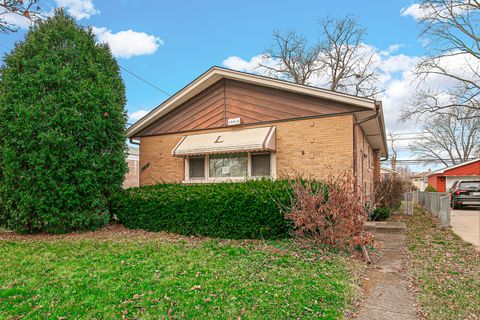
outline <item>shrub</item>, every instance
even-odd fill
[[[290,209],[286,211],[285,218],[292,221],[294,236],[310,238],[321,243],[326,244],[343,249],[347,248],[351,249],[355,246],[364,246],[373,242],[373,236],[365,230],[364,225],[367,218],[367,210],[363,204],[361,192],[354,190],[352,179],[347,175],[343,175],[338,178],[330,176],[320,184],[314,180],[295,179],[290,182],[293,194],[291,201]]]
[[[429,185],[425,188],[425,192],[438,192],[433,186]]]
[[[371,215],[371,217],[370,217],[372,221],[381,221],[385,220],[390,217],[390,209],[384,207],[382,208],[376,208]]]
[[[187,235],[196,235],[237,239],[260,238],[279,238],[287,236],[289,228],[277,203],[288,205],[291,193],[285,180],[253,180],[242,183],[227,183],[190,185],[172,184],[162,184],[154,186],[127,189],[119,192],[112,197],[110,202],[111,212],[115,214],[119,221],[128,228],[137,228],[152,231],[165,231]]]
[[[4,208],[0,212],[0,221],[7,227],[20,232],[40,232],[61,233],[73,230],[97,228],[108,222],[107,197],[121,186],[126,169],[125,158],[125,133],[126,115],[124,110],[125,98],[124,87],[117,64],[106,45],[100,45],[96,43],[92,32],[77,25],[73,18],[58,9],[53,16],[38,24],[26,34],[25,40],[17,44],[11,53],[4,57],[4,63],[0,70],[0,169],[0,198]]]
[[[398,174],[393,174],[386,177],[378,183],[375,189],[375,203],[376,207],[382,207],[392,209],[398,209],[400,206],[403,199],[403,194],[407,191],[408,187],[408,182]]]

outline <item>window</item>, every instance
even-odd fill
[[[205,158],[203,157],[194,157],[189,159],[189,177],[194,179],[197,178],[205,178]]]
[[[270,176],[271,172],[270,167],[270,154],[252,154],[251,157],[251,176],[254,177],[266,176]]]
[[[244,153],[208,154],[203,156],[185,157],[185,167],[187,171],[185,174],[186,181],[191,180],[191,182],[212,182],[229,180],[236,181],[241,181],[249,177],[275,177],[275,153],[260,152],[258,153],[242,152]]]
[[[216,154],[210,155],[209,160],[209,176],[213,178],[224,177],[246,177],[248,172],[247,168],[248,160],[247,153],[239,153],[235,154]]]
[[[475,189],[480,189],[480,181],[473,181],[469,182],[465,181],[463,181],[459,183],[459,189],[472,189],[477,190]]]

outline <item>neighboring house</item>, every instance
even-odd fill
[[[139,185],[139,149],[135,147],[128,147],[126,160],[128,165],[128,171],[125,176],[123,184],[123,188],[136,187],[140,186]]]
[[[480,158],[473,160],[456,165],[441,169],[433,172],[428,175],[428,184],[434,187],[437,191],[442,192],[448,191],[454,182],[462,180],[464,181],[473,180],[480,180]]]
[[[411,179],[413,184],[418,190],[422,191],[426,190],[425,189],[428,185],[428,176],[431,172],[430,170],[429,172],[425,172],[415,173],[413,174]]]
[[[141,119],[127,130],[127,136],[140,142],[140,185],[150,185],[160,182],[207,183],[222,181],[239,181],[253,177],[277,177],[283,174],[301,174],[318,178],[346,171],[356,175],[357,185],[363,187],[370,195],[373,190],[373,180],[380,180],[380,157],[387,157],[387,150],[383,114],[381,102],[270,78],[221,68],[214,66]]]
[[[396,170],[390,169],[383,167],[382,166],[380,170],[381,180],[382,180],[387,178],[392,175],[396,173]]]

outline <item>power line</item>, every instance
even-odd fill
[[[171,94],[162,89],[150,82],[144,79],[138,75],[131,71],[120,65],[119,66],[120,68],[126,72],[140,80],[153,88],[166,95],[170,97],[171,95]],[[7,47],[1,44],[0,45],[0,46],[8,50],[12,50]]]
[[[120,68],[126,72],[130,74],[143,82],[147,84],[153,88],[166,95],[170,97],[172,95],[170,94],[164,90],[155,85],[129,70],[124,67],[120,65],[119,66]]]

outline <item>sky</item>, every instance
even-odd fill
[[[379,65],[382,93],[379,98],[383,102],[387,131],[400,134],[401,140],[397,142],[400,160],[414,157],[408,149],[410,133],[420,132],[422,124],[411,121],[404,123],[397,122],[400,108],[405,105],[415,89],[410,77],[417,59],[425,54],[424,40],[420,39],[417,21],[419,14],[418,4],[410,0],[378,0],[308,1],[304,0],[228,1],[206,0],[201,1],[93,0],[39,0],[40,9],[47,13],[60,6],[64,7],[82,26],[91,26],[99,42],[107,42],[122,69],[122,73],[126,88],[129,122],[133,123],[212,66],[221,66],[249,72],[255,72],[255,65],[272,42],[273,30],[287,31],[294,30],[304,34],[313,42],[319,38],[319,19],[327,16],[334,17],[353,15],[368,32],[363,44],[375,52]],[[24,21],[17,21],[24,27],[17,32],[7,35],[0,34],[0,56],[9,51],[15,42],[23,39],[28,24]],[[130,71],[153,85],[149,85],[124,70]],[[413,170],[420,171],[428,168],[415,166]]]

